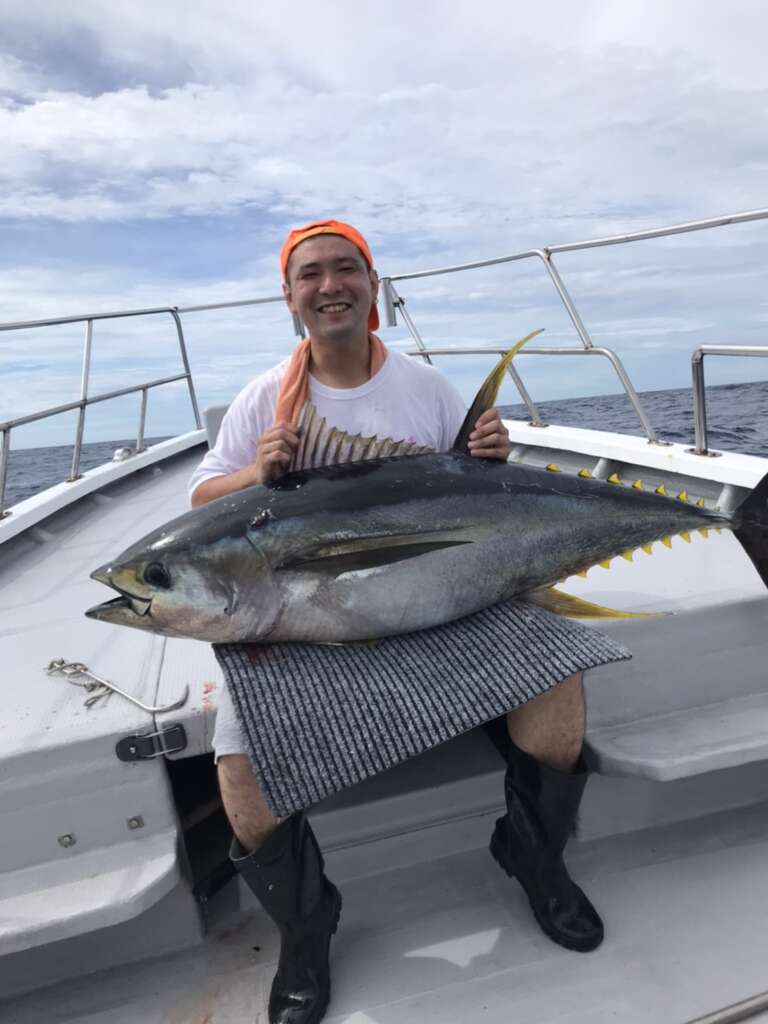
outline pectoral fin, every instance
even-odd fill
[[[385,566],[433,552],[473,542],[470,538],[462,537],[457,531],[444,534],[418,534],[394,536],[360,538],[329,543],[307,550],[300,555],[280,563],[280,568],[322,572],[337,576],[343,573]]]
[[[639,613],[616,610],[605,607],[566,593],[552,587],[532,591],[523,598],[528,602],[560,615],[571,618],[610,619],[642,619],[659,617],[670,614],[666,612],[646,613]]]

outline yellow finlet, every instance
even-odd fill
[[[722,532],[722,529],[719,527],[715,527],[715,531],[719,534],[723,533]]]
[[[655,489],[655,493],[661,495],[666,496],[667,492],[664,484],[662,483]]]
[[[605,569],[609,569],[611,564],[610,560],[605,560],[598,563],[601,567]]]
[[[645,543],[641,545],[642,550],[648,555],[651,555],[653,552],[652,543]]]
[[[634,562],[633,554],[633,550],[628,550],[621,553],[623,558],[630,562]]]
[[[548,463],[545,468],[547,471],[554,472],[561,472],[560,468],[557,464],[553,463]]]
[[[647,613],[640,613],[620,611],[589,602],[551,587],[533,591],[525,596],[525,600],[558,614],[573,618],[623,619],[634,618],[650,618],[670,614],[665,612]]]
[[[613,484],[620,484],[621,482],[619,477],[615,471],[607,478],[607,482]]]
[[[639,490],[643,490],[643,483],[641,479],[638,479],[633,482],[632,487],[633,488]]]
[[[661,542],[668,548],[672,548],[672,542],[670,536],[665,536],[661,538]]]
[[[578,471],[577,476],[581,478],[587,479],[592,478],[592,473],[588,468],[583,468]]]
[[[708,539],[709,535],[709,529],[705,527],[699,527],[698,530],[699,534],[705,538],[706,539]]]
[[[677,499],[683,502],[688,502],[689,500],[687,492],[683,490],[677,494]]]
[[[689,531],[681,531],[679,535],[686,543],[691,543],[691,537]]]
[[[696,505],[699,508],[704,508],[705,506],[705,502],[703,497],[697,500]]]
[[[584,578],[587,578],[588,573],[588,569],[582,569],[577,572],[577,575]]]

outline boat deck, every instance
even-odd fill
[[[328,1021],[350,1024],[473,1020],[679,1022],[768,989],[763,938],[768,928],[768,817],[765,587],[734,539],[726,533],[663,547],[568,581],[566,590],[615,608],[675,613],[665,618],[604,624],[636,653],[632,662],[591,672],[587,676],[589,756],[598,773],[588,787],[570,863],[606,919],[607,943],[589,956],[562,951],[539,933],[515,884],[503,877],[484,849],[502,801],[502,767],[491,745],[473,733],[323,802],[312,816],[333,878],[342,885],[346,907],[334,950],[334,995]],[[0,721],[0,812],[0,987],[6,996],[44,986],[1,1005],[2,1022],[220,1024],[262,1019],[276,954],[275,929],[232,882],[215,895],[201,923],[179,837],[183,823],[166,770],[209,761],[219,673],[208,646],[86,621],[81,612],[105,593],[87,574],[150,529],[186,509],[185,483],[200,452],[177,453],[161,465],[104,485],[2,545],[0,651],[8,680]],[[612,442],[610,460],[591,452],[588,436],[575,454],[559,448],[556,430],[544,436],[516,424],[517,458],[573,471],[586,460],[596,475],[619,471],[626,483],[641,469],[648,486],[663,478],[689,490],[696,465],[711,472],[698,482],[709,503],[731,488],[736,498],[765,473],[766,461],[737,456],[695,463],[680,449],[657,451],[630,437]],[[153,718],[117,696],[89,711],[82,692],[44,673],[46,662],[58,656],[80,660],[146,701],[171,702],[188,683],[192,694],[183,712]],[[164,718],[185,724],[188,748],[170,758],[126,764],[115,757],[116,740],[162,726]]]
[[[363,856],[329,857],[328,872],[341,885],[344,901],[341,925],[332,947],[333,991],[327,1024],[465,1024],[469,1021],[588,1024],[679,1024],[767,989],[764,937],[768,931],[768,806],[761,805],[680,824],[570,846],[570,867],[605,917],[606,942],[590,955],[568,952],[551,943],[536,927],[520,889],[499,871],[483,845],[445,856],[446,836],[440,829],[421,840],[417,859],[388,869],[386,846],[369,848]],[[257,907],[229,911],[227,889],[211,907],[212,927],[203,945],[189,951],[71,981],[2,1005],[3,1024],[244,1024],[251,1021],[266,1024],[266,1002],[278,950],[276,930]],[[490,832],[492,817],[477,823]]]

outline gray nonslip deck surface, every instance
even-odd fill
[[[389,868],[387,846],[372,845],[356,862],[328,857],[328,872],[341,887],[345,902],[340,927],[332,948],[333,994],[326,1024],[475,1024],[678,1024],[768,989],[765,936],[768,932],[768,807],[760,806],[679,825],[569,847],[570,867],[602,913],[606,927],[605,943],[590,955],[565,951],[545,938],[534,924],[521,891],[498,870],[483,845],[449,853],[461,837],[437,830],[432,840],[423,841],[418,859]],[[1,1005],[4,1024],[267,1024],[266,1001],[278,951],[276,930],[260,911],[251,908],[217,918],[203,948],[68,983]],[[492,817],[478,821],[478,834],[490,833]]]

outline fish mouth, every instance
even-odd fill
[[[132,614],[140,618],[148,615],[151,607],[151,599],[147,600],[121,593],[118,597],[89,608],[85,613],[86,617],[94,619],[108,619],[114,617],[115,613]]]
[[[90,608],[85,613],[88,618],[102,618],[119,611],[124,613],[131,612],[138,617],[143,617],[149,614],[153,598],[148,598],[132,593],[125,588],[117,585],[114,578],[114,570],[112,566],[103,566],[91,573],[91,578],[102,583],[118,593],[118,597]]]

